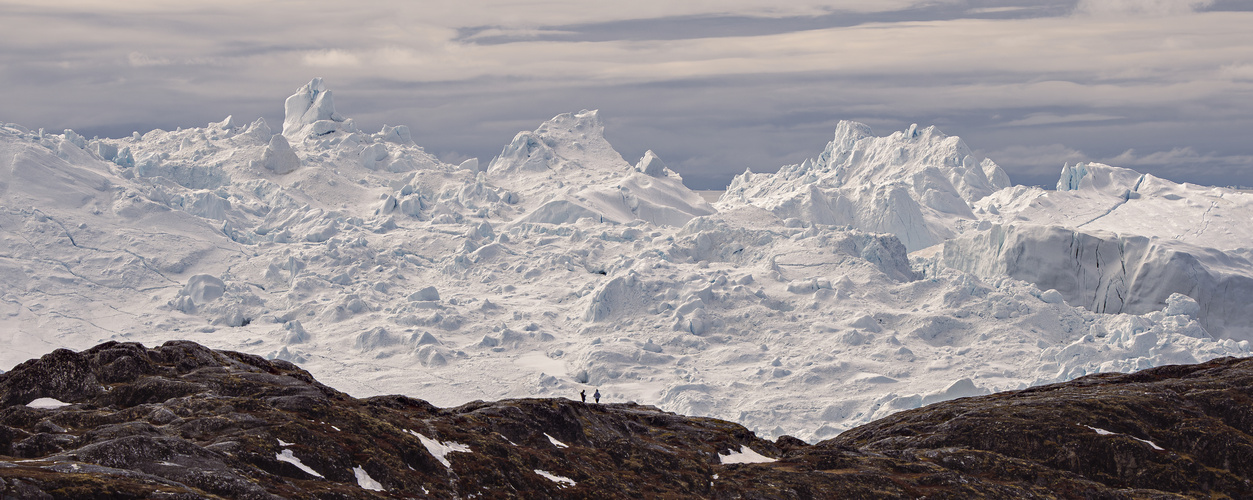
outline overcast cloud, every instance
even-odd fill
[[[652,148],[695,188],[718,188],[743,169],[765,172],[818,155],[840,119],[863,120],[883,135],[915,123],[938,126],[1006,167],[1015,183],[1053,185],[1063,162],[1104,161],[1184,182],[1253,186],[1253,13],[1249,0],[1017,0],[761,1],[636,1],[628,7],[586,0],[421,2],[225,1],[33,2],[0,2],[0,121],[105,136],[180,126],[200,126],[231,114],[248,121],[260,116],[278,125],[284,98],[312,77],[321,76],[335,93],[337,109],[366,129],[407,123],[419,144],[449,162],[475,156],[488,161],[520,130],[530,130],[559,112],[600,108],[609,139],[630,162]]]

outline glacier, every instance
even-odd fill
[[[636,401],[672,411],[737,420],[761,435],[821,439],[890,413],[943,400],[1070,379],[1087,374],[1250,355],[1250,317],[1239,305],[1253,278],[1247,224],[1253,202],[1243,191],[1183,184],[1101,164],[1065,165],[1056,192],[1014,185],[993,160],[977,158],[959,138],[916,125],[880,138],[862,123],[840,122],[830,143],[813,159],[769,173],[744,172],[712,205],[683,185],[682,177],[651,151],[630,163],[606,140],[598,111],[564,113],[518,134],[492,160],[447,164],[428,152],[403,124],[368,133],[337,111],[326,83],[316,78],[286,99],[281,130],[231,117],[207,125],[104,139],[0,125],[0,370],[60,347],[82,349],[110,339],[154,344],[174,338],[296,362],[325,382],[357,396],[403,393],[442,405],[508,397],[569,397],[597,387],[608,401]]]

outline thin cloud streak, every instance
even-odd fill
[[[1083,122],[1093,122],[1111,120],[1116,120],[1123,117],[1111,115],[1089,113],[1065,115],[1059,115],[1052,113],[1034,113],[1022,119],[1006,122],[1004,126],[1023,126],[1052,125]]]
[[[1076,13],[1087,15],[1119,17],[1128,16],[1156,16],[1160,17],[1181,15],[1190,13],[1213,4],[1213,0],[1080,0],[1076,8]]]

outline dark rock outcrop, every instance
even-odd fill
[[[1074,474],[1110,487],[1151,490],[1207,497],[1219,493],[1236,498],[1253,498],[1253,367],[1253,360],[1226,358],[1195,365],[1166,366],[1130,374],[1099,374],[1064,383],[974,398],[962,399],[900,413],[849,431],[819,446],[848,447],[879,452],[902,450],[960,450],[1016,460]],[[996,464],[970,459],[970,465],[952,463],[955,470],[998,474]]]
[[[109,343],[78,353],[61,349],[0,376],[0,497],[29,498],[412,498],[1116,498],[1253,497],[1253,360],[1220,359],[1200,365],[1165,367],[1127,375],[1101,375],[1029,390],[951,401],[903,412],[814,445],[786,436],[773,443],[758,438],[742,426],[714,419],[682,416],[635,404],[585,404],[563,399],[528,399],[472,403],[445,410],[403,395],[356,399],[320,384],[294,364],[231,352],[213,351],[190,342],[170,342],[151,350],[137,344]],[[722,463],[738,451],[777,459],[766,463]],[[43,396],[71,404],[57,409],[30,408],[25,404]]]

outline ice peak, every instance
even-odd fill
[[[315,77],[304,87],[313,91],[318,92],[323,92],[327,90],[321,77]]]
[[[906,129],[884,137],[874,136],[870,127],[862,123],[844,120],[838,123],[832,140],[825,149],[808,167],[817,171],[838,171],[845,180],[857,177],[872,177],[877,181],[902,179],[912,176],[916,171],[932,167],[945,169],[958,168],[965,170],[965,163],[973,163],[972,152],[959,137],[946,135],[934,126],[919,129],[918,124],[912,124]]]
[[[666,176],[667,165],[651,150],[647,150],[644,155],[635,166],[636,170],[652,177],[662,177]]]
[[[333,103],[332,92],[325,87],[321,77],[313,79],[285,100],[285,116],[282,134],[291,141],[300,141],[311,135],[324,135],[341,129],[341,124],[346,120],[336,112]]]
[[[729,203],[747,203],[774,211],[779,218],[798,217],[835,225],[848,224],[867,231],[889,232],[898,236],[911,251],[939,242],[952,233],[957,220],[974,219],[970,204],[1009,184],[1008,176],[992,161],[975,159],[971,150],[957,136],[947,136],[933,126],[920,128],[915,124],[886,136],[875,136],[868,125],[852,121],[839,121],[832,140],[816,159],[780,168],[777,174],[742,175],[733,180],[724,199]]]
[[[404,145],[415,145],[408,127],[404,125],[393,126],[389,126],[385,124],[378,134],[384,141]]]
[[[940,139],[944,139],[948,137],[934,125],[931,125],[921,129],[915,122],[903,131],[897,132],[892,136],[905,141],[914,140],[927,140],[933,138]]]
[[[208,128],[214,128],[222,130],[228,130],[243,125],[232,115],[228,115],[223,121],[217,122],[211,122],[208,124]]]
[[[535,132],[541,135],[588,135],[603,136],[603,125],[600,119],[598,110],[588,110],[584,109],[577,113],[562,113],[540,125]]]
[[[604,127],[596,110],[583,110],[576,113],[562,113],[543,123],[532,132],[519,132],[512,141],[488,167],[488,172],[495,174],[520,171],[539,172],[562,170],[569,168],[591,168],[608,171],[628,171],[631,167],[612,147],[603,136]]]
[[[871,127],[863,123],[845,120],[842,120],[837,124],[833,139],[829,145],[827,150],[832,150],[836,148],[847,151],[852,149],[857,142],[873,136]]]

